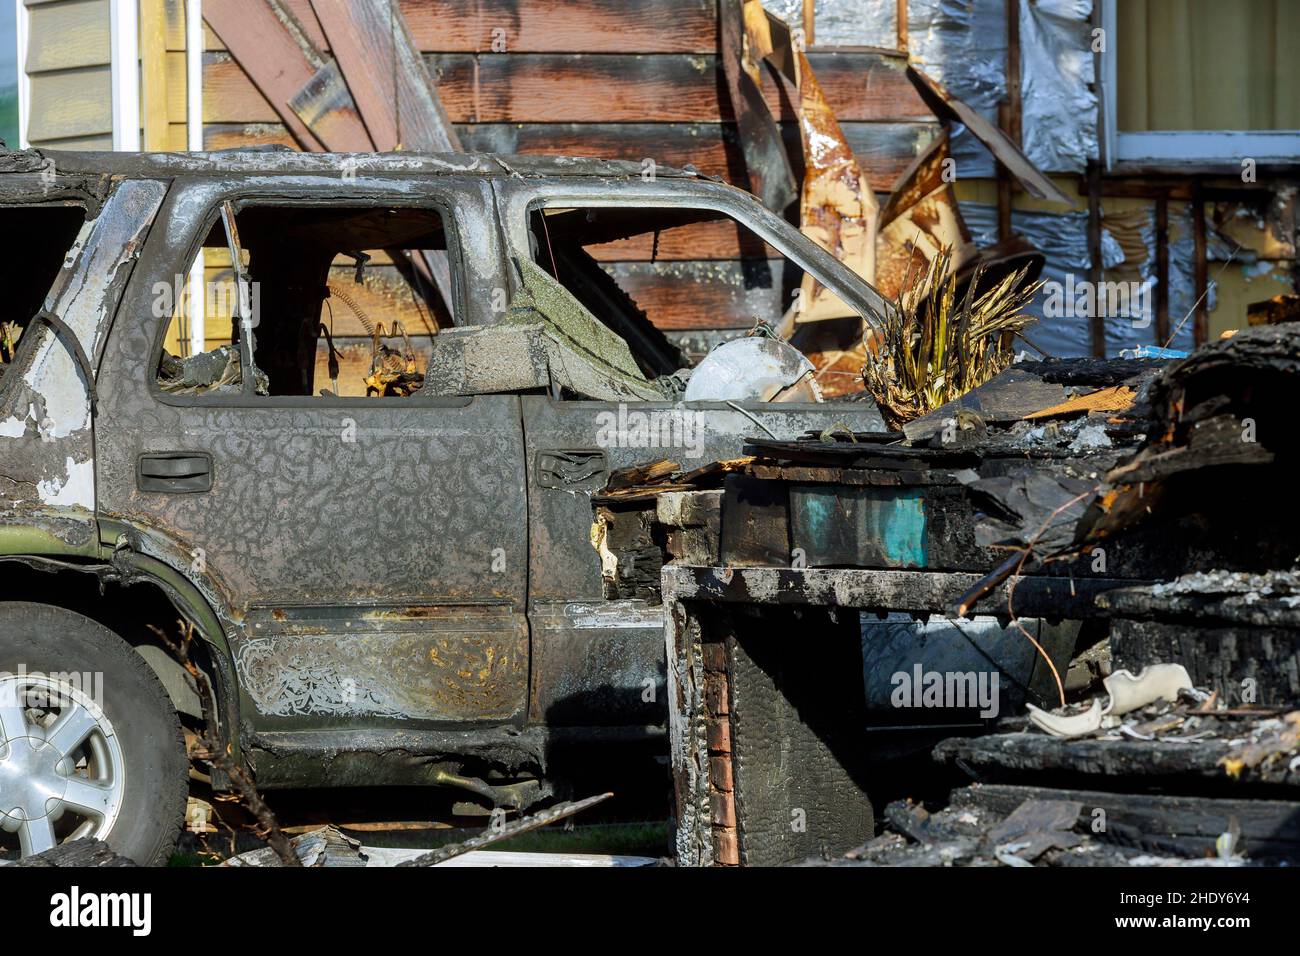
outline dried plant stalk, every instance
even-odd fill
[[[911,267],[895,302],[867,343],[869,360],[862,370],[865,386],[875,399],[888,426],[895,430],[988,381],[1008,366],[1014,356],[1013,337],[1035,319],[1023,311],[1042,284],[1026,282],[1028,268],[1007,275],[989,289],[983,289],[984,267],[978,267],[961,300],[957,301],[957,276],[951,267],[952,249],[946,246],[913,278]]]

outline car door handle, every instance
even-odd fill
[[[148,492],[181,493],[208,492],[211,488],[213,474],[211,457],[207,454],[178,452],[141,455],[138,461],[137,472],[137,483],[139,490]]]
[[[595,449],[550,449],[539,451],[537,457],[537,468],[538,484],[543,488],[567,490],[591,490],[603,487],[608,476],[608,466],[604,451]]]

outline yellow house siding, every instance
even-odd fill
[[[58,2],[28,4],[30,23],[26,65],[29,74],[80,67],[110,64],[110,45],[109,0],[62,0]]]
[[[112,119],[109,0],[26,0],[29,18],[28,40],[24,65],[30,81],[27,117],[27,140],[34,146],[82,149],[111,148]]]
[[[31,75],[27,136],[33,146],[47,145],[49,140],[78,138],[112,133],[111,67],[105,65],[79,68]]]

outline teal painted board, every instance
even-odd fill
[[[790,508],[793,545],[810,567],[843,566],[894,568],[926,568],[929,563],[927,507],[924,488],[855,487],[838,485],[796,485],[791,488]]]

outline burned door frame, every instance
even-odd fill
[[[598,720],[606,734],[611,726],[660,725],[665,721],[664,610],[654,597],[607,597],[601,557],[586,536],[576,534],[593,520],[590,495],[601,489],[610,470],[666,456],[687,469],[741,454],[744,436],[764,431],[792,439],[837,420],[864,431],[884,427],[874,404],[829,406],[809,403],[602,401],[533,394],[522,396],[529,497],[529,615],[533,636],[530,720],[552,726],[594,725]],[[546,206],[708,209],[734,218],[865,314],[884,305],[878,294],[830,256],[747,195],[731,187],[681,178],[652,182],[629,179],[582,181],[555,179],[496,180],[508,257],[531,259],[527,219],[533,210]],[[691,416],[691,448],[631,447],[599,441],[600,425],[631,411],[652,416]],[[557,456],[590,456],[599,460],[594,475],[560,486],[545,479],[543,463]]]
[[[30,317],[0,391],[0,447],[8,506],[16,512],[29,514],[42,552],[98,556],[94,433],[97,371],[123,287],[135,267],[143,238],[149,234],[168,188],[158,180],[132,180],[110,185],[106,179],[67,181],[48,159],[33,173],[8,173],[0,178],[0,208],[76,205],[85,217],[36,315]]]
[[[885,313],[891,307],[880,293],[822,248],[758,202],[753,196],[735,187],[691,177],[666,175],[649,180],[636,177],[572,179],[542,176],[525,180],[499,179],[495,181],[508,255],[528,257],[528,214],[536,208],[572,206],[577,207],[650,207],[709,210],[733,218],[813,277],[866,319]]]
[[[209,600],[227,632],[240,684],[242,716],[251,729],[288,735],[309,731],[356,732],[387,739],[386,731],[521,723],[525,718],[529,647],[525,613],[524,481],[519,399],[514,395],[389,398],[215,395],[177,396],[161,392],[154,373],[170,316],[153,307],[155,284],[184,275],[227,198],[242,204],[437,208],[444,218],[453,273],[459,275],[457,315],[482,321],[484,265],[479,255],[464,256],[456,239],[493,223],[482,178],[411,174],[340,179],[326,175],[193,177],[175,181],[127,290],[105,353],[98,467],[102,513],[136,529],[131,546],[184,573]],[[138,491],[137,463],[141,454],[203,451],[212,454],[212,492],[168,495]],[[384,443],[365,451],[367,436]]]

